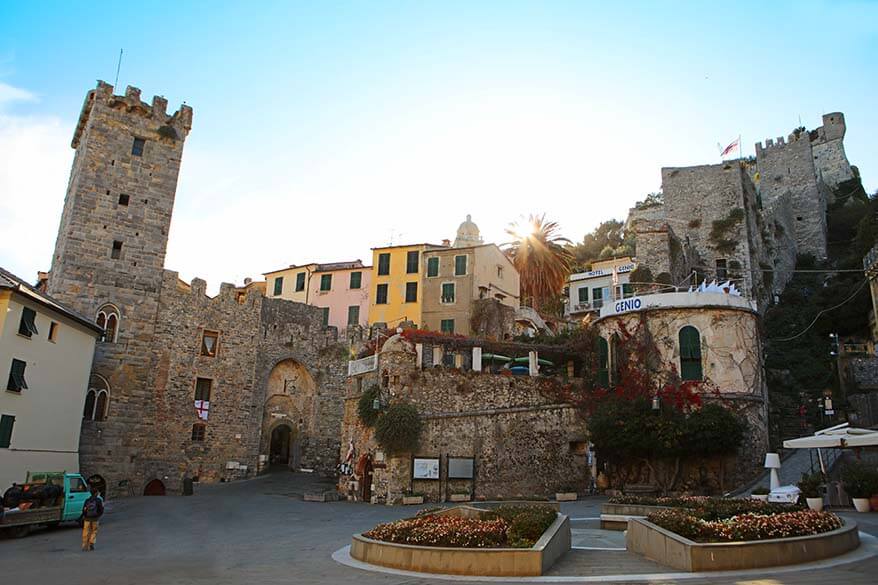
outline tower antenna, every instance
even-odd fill
[[[119,73],[120,71],[123,52],[123,48],[120,48],[119,58],[118,58],[116,75],[115,78],[113,87],[116,88],[118,84]]]

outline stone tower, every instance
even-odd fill
[[[172,115],[166,114],[167,100],[156,95],[150,105],[140,100],[140,90],[129,86],[124,96],[114,95],[112,86],[101,81],[87,94],[72,141],[76,153],[71,172],[48,283],[48,292],[60,301],[107,326],[108,334],[96,349],[91,386],[104,387],[110,394],[108,418],[122,424],[84,426],[80,450],[84,471],[113,457],[114,448],[131,454],[124,459],[136,469],[142,442],[154,423],[149,388],[150,352],[163,277],[163,266],[184,142],[192,125],[192,108],[184,105]]]

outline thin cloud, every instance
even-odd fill
[[[12,86],[6,83],[0,82],[0,113],[4,110],[7,105],[16,102],[33,102],[37,101],[36,95],[24,89]]]

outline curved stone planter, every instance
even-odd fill
[[[857,548],[860,543],[856,522],[846,522],[844,526],[833,531],[815,535],[777,539],[721,543],[697,543],[662,528],[643,519],[631,519],[626,536],[626,544],[628,551],[637,553],[667,566],[686,571],[739,570],[805,563],[821,559],[837,556]]]
[[[535,544],[532,548],[474,548],[418,546],[373,540],[358,534],[353,536],[350,552],[351,557],[363,562],[404,570],[429,573],[480,576],[538,576],[547,571],[571,546],[571,534],[568,516],[559,514],[555,521]]]
[[[616,504],[606,503],[601,505],[600,528],[606,530],[623,531],[627,530],[629,520],[635,518],[644,518],[650,514],[661,510],[670,509],[665,506],[661,506],[634,504]]]

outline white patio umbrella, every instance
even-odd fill
[[[784,441],[783,446],[787,448],[799,449],[818,448],[842,448],[878,446],[878,431],[866,429],[851,427],[846,423],[818,431],[813,435]]]

